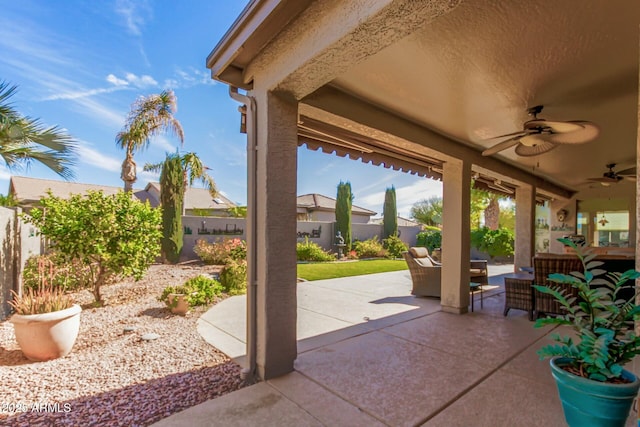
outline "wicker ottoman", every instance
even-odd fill
[[[533,321],[534,301],[534,295],[532,285],[534,280],[533,275],[527,274],[518,274],[511,277],[505,277],[504,281],[505,289],[505,299],[504,316],[507,316],[509,310],[513,308],[527,311],[529,314],[529,320]]]

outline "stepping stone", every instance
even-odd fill
[[[160,336],[160,335],[156,333],[148,333],[141,336],[141,338],[142,340],[149,341],[155,340],[161,337]]]

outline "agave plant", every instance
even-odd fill
[[[572,359],[573,372],[590,379],[605,382],[621,376],[624,364],[632,360],[635,355],[640,354],[640,337],[635,334],[634,322],[640,313],[640,306],[635,304],[636,293],[634,280],[640,277],[640,272],[632,269],[622,273],[616,272],[608,272],[599,268],[604,262],[594,260],[596,255],[591,250],[576,246],[573,242],[567,239],[557,239],[562,243],[573,248],[583,264],[584,272],[575,271],[567,275],[558,273],[549,275],[549,280],[559,285],[534,286],[538,291],[553,296],[566,311],[565,315],[538,319],[534,327],[542,327],[546,325],[567,325],[577,333],[577,339],[555,333],[551,336],[558,344],[547,345],[537,352],[541,359],[557,356]],[[579,296],[573,297],[566,284],[577,290]],[[631,289],[630,296],[623,297],[623,289]]]

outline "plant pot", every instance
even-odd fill
[[[168,304],[170,309],[172,313],[182,315],[186,315],[189,309],[189,304],[185,294],[175,294],[173,293],[168,295]]]
[[[66,356],[71,350],[79,333],[81,307],[75,303],[72,307],[66,309],[48,313],[26,315],[14,314],[9,321],[14,325],[15,337],[23,353],[31,361],[45,361]]]
[[[550,360],[553,378],[555,378],[566,421],[569,426],[579,427],[605,426],[609,427],[624,426],[630,411],[631,407],[640,387],[640,380],[630,372],[624,369],[622,377],[633,382],[621,384],[613,384],[596,381],[577,376],[566,371],[560,367],[570,363],[571,359],[555,357]]]

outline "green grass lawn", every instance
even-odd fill
[[[310,281],[317,280],[353,276],[395,271],[408,269],[406,262],[403,260],[393,260],[381,259],[379,260],[366,260],[347,262],[306,263],[297,265],[297,276]]]

